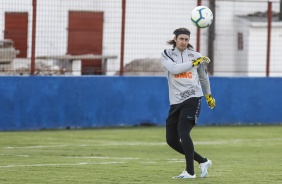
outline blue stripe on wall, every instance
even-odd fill
[[[14,76],[12,77],[0,77],[0,130],[31,130],[57,128],[76,127],[84,128],[93,127],[122,126],[131,126],[143,123],[153,123],[157,125],[165,125],[165,121],[168,113],[169,107],[167,81],[165,77],[115,77],[97,76],[73,77],[40,77],[36,76],[30,77]],[[277,124],[282,122],[281,108],[282,100],[279,95],[282,88],[282,78],[240,78],[210,77],[212,91],[217,103],[217,107],[213,110],[209,110],[204,99],[203,100],[201,114],[197,125],[226,124],[250,124],[254,123],[271,124]]]
[[[238,77],[228,78],[212,77],[211,80],[212,92],[215,98],[217,103],[217,107],[213,110],[208,110],[206,106],[204,106],[203,111],[205,113],[201,118],[200,124],[269,124],[278,124],[282,123],[282,108],[281,110],[282,99],[280,96],[280,92],[282,89],[282,78],[244,78]]]
[[[163,124],[167,113],[168,105],[166,81],[161,77],[146,78],[142,77],[100,77],[95,77],[0,77],[0,92],[1,96],[0,109],[0,130],[19,130],[48,128],[81,127],[121,126],[122,125],[129,126],[147,122],[158,124]]]

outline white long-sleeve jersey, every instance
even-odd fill
[[[196,59],[202,56],[201,54],[197,52],[192,50],[186,49],[181,52],[176,48],[174,49],[168,49],[164,50],[161,54],[161,62],[164,68],[166,76],[168,81],[169,91],[169,99],[171,105],[180,103],[190,98],[195,97],[201,97],[205,94],[211,94],[210,84],[209,79],[205,66],[201,64],[197,67],[193,67],[192,60]]]

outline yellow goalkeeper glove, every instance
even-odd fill
[[[211,94],[207,94],[209,95],[205,95],[206,100],[208,105],[210,109],[214,109],[216,106],[216,102],[214,98],[213,98]]]
[[[193,67],[197,67],[198,66],[202,63],[205,62],[205,63],[209,63],[210,61],[211,60],[207,57],[205,56],[201,56],[203,57],[200,57],[194,60],[192,60]]]

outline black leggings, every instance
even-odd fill
[[[175,150],[181,154],[185,155],[186,163],[186,169],[189,174],[194,175],[194,160],[200,163],[206,162],[206,158],[203,158],[201,155],[194,151],[194,147],[193,142],[191,138],[190,133],[195,124],[195,120],[186,118],[191,117],[194,113],[194,117],[199,116],[195,113],[199,105],[200,99],[195,98],[188,101],[189,103],[180,104],[176,106],[171,107],[169,116],[167,120],[166,127],[166,140],[168,145]]]

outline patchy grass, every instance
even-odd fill
[[[281,173],[282,167],[281,161],[282,145],[282,126],[237,126],[217,127],[212,126],[208,127],[195,127],[192,131],[192,135],[195,145],[195,150],[213,161],[213,165],[207,178],[186,179],[172,179],[172,176],[180,174],[185,167],[184,157],[167,146],[165,142],[165,127],[110,128],[105,129],[75,130],[33,131],[25,132],[0,132],[0,183],[15,184],[29,183],[34,184],[56,183],[61,184],[84,184],[88,183],[103,184],[151,184],[192,183],[237,184],[282,183],[282,177]],[[195,168],[198,177],[200,173],[199,169]],[[197,162],[194,167],[198,167]]]

